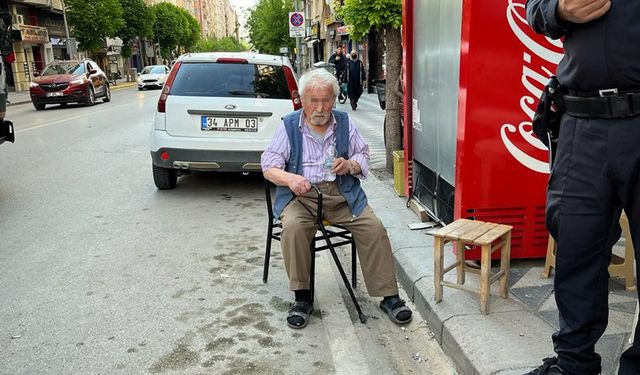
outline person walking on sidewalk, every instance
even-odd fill
[[[344,47],[342,45],[338,45],[335,53],[330,56],[328,62],[334,64],[336,78],[341,84],[344,78],[344,74],[346,67],[347,59],[343,50]]]
[[[347,66],[345,72],[345,79],[348,85],[347,91],[352,110],[356,110],[358,101],[363,92],[363,85],[365,81],[365,73],[362,61],[359,59],[356,50],[351,50],[350,59],[347,63]]]
[[[550,374],[593,375],[601,373],[601,356],[595,352],[595,345],[606,329],[608,321],[608,269],[613,244],[619,239],[621,231],[618,221],[623,208],[629,219],[636,260],[640,257],[640,107],[640,0],[528,0],[526,6],[527,20],[535,31],[554,39],[564,37],[565,55],[556,69],[566,112],[561,119],[556,156],[548,184],[546,222],[549,232],[557,240],[556,273],[554,283],[555,297],[559,312],[559,329],[552,337],[557,357],[545,359],[543,364],[529,374]],[[620,356],[619,375],[640,374],[640,324],[633,333],[635,343]]]
[[[264,177],[277,185],[274,203],[274,216],[281,218],[282,230],[281,245],[290,288],[295,293],[295,301],[287,316],[287,326],[296,329],[303,328],[308,324],[313,308],[310,287],[311,254],[309,246],[317,230],[314,219],[317,197],[310,184],[316,184],[323,194],[323,212],[326,219],[347,228],[353,235],[367,290],[371,296],[383,297],[380,306],[392,321],[399,324],[408,323],[412,317],[412,312],[399,297],[393,256],[390,241],[384,226],[367,203],[367,198],[360,185],[360,180],[368,176],[369,148],[360,135],[356,126],[345,112],[332,110],[339,91],[338,82],[332,74],[322,68],[306,72],[301,78],[299,85],[303,108],[285,116],[276,130],[273,140],[261,156],[261,163]],[[334,161],[329,166],[325,165],[325,160]]]

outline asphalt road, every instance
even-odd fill
[[[377,307],[378,300],[368,297],[361,280],[356,293],[369,320],[364,326],[353,313],[327,254],[319,255],[317,266],[317,311],[308,327],[298,332],[287,328],[284,319],[291,298],[278,246],[274,243],[269,284],[262,284],[261,277],[267,219],[261,176],[234,174],[194,174],[180,178],[177,190],[158,191],[153,184],[148,146],[151,119],[159,91],[138,92],[134,87],[113,91],[113,101],[90,107],[72,106],[37,111],[29,104],[10,106],[8,115],[16,125],[16,143],[0,146],[0,348],[0,374],[335,374],[452,374],[452,367],[419,315],[404,331],[387,320]],[[365,97],[354,115],[366,137],[370,137],[374,167],[383,168],[381,114],[373,95]]]

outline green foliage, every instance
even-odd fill
[[[239,52],[248,50],[248,48],[235,39],[231,37],[225,37],[220,39],[214,38],[208,38],[199,40],[192,49],[192,51],[197,52],[215,52],[219,51],[230,52]]]
[[[179,9],[181,10],[180,14],[182,18],[183,27],[180,39],[179,44],[189,50],[198,42],[200,38],[201,28],[199,22],[188,12],[183,9]]]
[[[130,57],[131,53],[130,42],[137,37],[144,38],[153,38],[153,28],[155,16],[150,7],[145,4],[143,0],[119,0],[123,10],[123,15],[124,23],[118,32],[118,37],[123,40],[123,47],[121,53],[123,57]]]
[[[292,51],[295,45],[295,39],[289,36],[288,17],[288,13],[294,10],[291,0],[259,0],[255,8],[251,9],[247,21],[247,25],[249,32],[249,37],[253,47],[263,53],[277,54],[279,51],[279,47],[287,47]]]
[[[369,33],[370,28],[378,29],[388,25],[393,29],[400,29],[402,22],[402,5],[401,0],[344,0],[344,4],[337,7],[338,14],[342,16],[345,24],[351,26],[350,34],[353,39],[360,40]]]
[[[118,32],[122,27],[124,23],[123,18],[123,10],[118,0],[66,0],[65,3],[67,7],[66,14],[68,22],[72,29],[71,33],[80,42],[80,48],[92,52],[96,52],[105,47],[105,39],[108,37],[116,37]]]
[[[200,34],[200,26],[197,20],[190,14],[186,11],[169,3],[160,3],[155,5],[151,8],[155,16],[155,21],[153,26],[154,36],[154,40],[160,44],[162,54],[166,59],[171,59],[171,53],[179,46],[189,49],[198,41]]]

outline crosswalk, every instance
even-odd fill
[[[359,99],[357,110],[352,111],[348,102],[344,104],[338,104],[336,108],[346,111],[356,123],[362,136],[369,145],[370,151],[370,169],[384,169],[386,165],[386,161],[384,139],[384,111],[380,108],[376,94],[365,94]]]

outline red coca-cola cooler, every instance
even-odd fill
[[[465,0],[461,1],[441,0],[422,1],[404,0],[403,5],[403,69],[405,117],[405,153],[408,194],[413,194],[428,210],[432,216],[446,223],[458,218],[468,218],[512,225],[512,258],[536,258],[545,256],[548,234],[545,227],[545,194],[549,171],[547,148],[532,134],[531,122],[540,93],[562,57],[562,44],[534,33],[526,23],[525,0],[501,0],[497,1]],[[480,255],[470,251],[468,258],[475,259]]]

